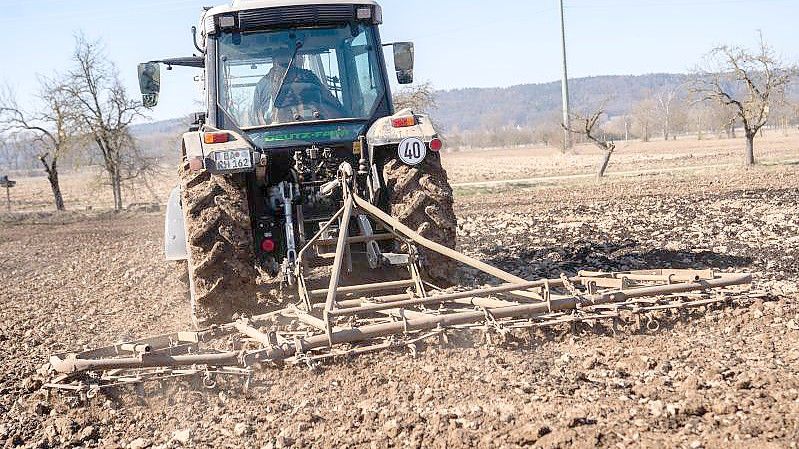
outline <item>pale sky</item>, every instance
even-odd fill
[[[565,0],[570,77],[616,74],[639,74],[663,72],[687,72],[714,46],[722,44],[753,46],[756,42],[758,29],[783,57],[795,63],[799,58],[799,32],[796,25],[799,14],[799,0]],[[416,45],[416,80],[428,80],[438,89],[506,86],[559,80],[561,71],[558,0],[457,1],[453,0],[382,0],[384,23],[381,31],[383,41],[412,40]],[[197,22],[202,6],[222,3],[209,0],[139,0],[135,1],[81,0],[0,0],[3,56],[0,66],[0,82],[17,90],[20,104],[32,104],[37,74],[48,74],[68,67],[76,33],[81,30],[90,38],[101,38],[111,59],[115,62],[130,93],[137,95],[136,63],[153,59],[189,55],[194,51],[189,28]],[[194,101],[197,90],[193,83],[194,69],[178,68],[162,74],[162,92],[159,106],[150,113],[153,119],[171,118],[200,109]]]

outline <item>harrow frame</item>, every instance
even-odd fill
[[[408,346],[451,329],[482,327],[500,330],[528,328],[590,320],[612,319],[615,327],[623,312],[637,316],[639,325],[655,331],[659,322],[651,315],[661,310],[700,307],[724,302],[739,292],[730,288],[751,283],[751,274],[719,273],[709,270],[661,269],[617,272],[580,271],[576,276],[528,281],[427,239],[359,196],[351,186],[351,170],[341,169],[338,183],[344,190],[343,206],[298,253],[294,272],[299,301],[288,308],[197,331],[174,333],[127,342],[78,353],[54,354],[50,359],[50,369],[55,375],[47,387],[94,393],[100,388],[138,383],[147,380],[203,374],[207,380],[218,374],[244,375],[248,380],[254,366],[267,363],[312,363],[331,357],[353,355],[400,346]],[[426,281],[420,274],[418,246],[429,249],[505,282],[485,288],[440,288]],[[401,264],[408,269],[409,278],[362,284],[342,285],[342,275],[351,270],[355,245],[365,251],[371,267]],[[310,289],[308,262],[318,249],[336,242],[327,288]],[[395,240],[402,253],[380,253],[380,246],[373,242]],[[376,222],[379,233],[375,233],[367,226],[349,226],[352,219]],[[234,335],[232,347],[220,349],[212,343]],[[640,316],[647,317],[646,325],[641,324]],[[329,236],[338,225],[335,239]]]

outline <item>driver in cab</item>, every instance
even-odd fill
[[[268,125],[298,121],[334,119],[345,117],[343,107],[339,101],[311,70],[302,68],[302,55],[281,52],[273,57],[273,66],[270,70],[256,85],[254,96],[254,106],[253,115],[257,124]]]

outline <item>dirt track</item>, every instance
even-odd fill
[[[131,214],[87,219],[70,214],[40,225],[25,221],[0,225],[0,442],[30,446],[171,447],[181,446],[253,447],[514,447],[534,444],[543,447],[795,447],[799,438],[799,261],[799,166],[788,166],[700,175],[682,174],[519,190],[499,190],[497,196],[470,193],[458,199],[460,249],[528,278],[570,273],[579,268],[620,269],[660,266],[705,267],[753,271],[757,279],[755,287],[775,294],[768,301],[695,315],[686,322],[665,323],[660,331],[615,336],[584,332],[574,335],[566,328],[526,337],[507,347],[427,347],[416,359],[403,352],[383,353],[326,366],[320,374],[297,368],[263,371],[247,397],[234,387],[211,391],[174,383],[143,397],[128,391],[117,398],[100,396],[87,406],[71,404],[59,394],[47,400],[30,377],[51,352],[182,328],[187,323],[188,305],[177,302],[170,266],[161,260],[161,214]]]

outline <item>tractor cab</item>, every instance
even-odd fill
[[[141,85],[146,105],[156,104],[159,87],[158,63],[204,67],[207,103],[206,124],[221,130],[231,130],[247,135],[254,145],[263,149],[315,144],[323,145],[357,141],[377,119],[393,114],[388,76],[378,26],[382,21],[381,7],[372,1],[317,0],[313,1],[237,0],[230,4],[212,8],[203,13],[200,30],[195,32],[195,44],[203,55],[190,58],[176,58],[142,64],[139,69]],[[404,42],[392,44],[397,80],[401,85],[413,81],[413,44]]]

